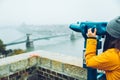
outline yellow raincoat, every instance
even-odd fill
[[[98,55],[96,55],[96,50],[97,40],[95,39],[90,39],[92,38],[88,39],[87,40],[86,51],[85,55],[86,61],[86,65],[89,67],[96,68],[102,70],[104,70],[105,71],[107,80],[120,80],[120,51],[117,51],[117,50],[113,48],[109,49],[106,51]]]

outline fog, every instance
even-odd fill
[[[44,24],[69,24],[74,23],[78,21],[108,21],[113,18],[120,15],[120,5],[119,7],[120,1],[118,0],[0,0],[0,27],[3,26],[20,25],[24,23],[27,24],[39,25]]]

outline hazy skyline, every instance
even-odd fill
[[[8,25],[19,25],[23,23],[36,25],[47,24],[66,24],[75,23],[78,21],[107,21],[115,17],[120,15],[120,5],[119,7],[120,1],[118,0],[0,0],[0,24],[1,26]]]

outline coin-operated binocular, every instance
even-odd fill
[[[107,32],[106,31],[107,22],[92,22],[86,21],[88,22],[78,22],[75,24],[70,24],[69,28],[77,32],[78,32],[82,33],[82,37],[83,36],[85,40],[84,44],[84,48],[86,48],[87,35],[86,35],[89,28],[92,28],[92,32],[94,32],[95,27],[97,30],[96,35],[97,33],[97,48],[96,53],[96,55],[98,51],[97,50],[100,49],[101,49],[102,41],[100,41],[101,38],[105,35],[106,35]],[[87,80],[97,80],[101,78],[99,76],[104,76],[104,74],[99,74],[98,76],[97,70],[98,69],[94,69],[86,66],[85,60],[84,56],[83,57],[83,66],[85,69],[86,67],[88,71],[87,72]],[[84,55],[85,49],[84,51],[83,49],[83,55]]]
[[[81,32],[84,38],[87,38],[86,35],[88,29],[91,28],[92,28],[92,32],[93,31],[95,27],[97,29],[97,33],[95,33],[99,36],[105,35],[106,34],[106,30],[107,22],[90,22],[86,21],[88,22],[77,22],[77,24],[72,24],[70,25],[70,29],[71,29],[77,32]]]
[[[77,32],[83,33],[82,34],[82,35],[85,39],[85,43],[84,47],[86,47],[86,43],[87,35],[86,35],[89,28],[93,28],[92,29],[93,32],[95,27],[97,29],[97,33],[96,33],[98,37],[98,40],[103,36],[106,34],[106,30],[107,22],[91,22],[87,21],[85,22],[78,22],[75,24],[70,24],[69,28]],[[100,49],[101,48],[100,44],[101,46],[101,42],[98,42],[98,46],[97,44],[98,47],[96,48]]]

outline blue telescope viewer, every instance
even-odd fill
[[[68,27],[71,27],[69,28],[77,32],[81,32],[84,38],[86,39],[87,38],[86,34],[88,29],[91,28],[92,28],[92,32],[93,31],[95,27],[97,29],[97,33],[95,33],[99,36],[105,35],[106,34],[106,30],[107,22],[91,22],[85,21],[87,22],[77,22],[76,24],[72,24]]]
[[[69,28],[73,30],[74,31],[82,33],[82,37],[83,36],[85,40],[84,44],[84,48],[86,48],[86,44],[87,36],[86,34],[89,28],[92,28],[93,33],[94,32],[94,28],[98,29],[97,30],[96,35],[97,33],[98,38],[97,36],[97,49],[101,49],[102,41],[99,40],[103,37],[102,36],[106,35],[107,32],[106,31],[107,22],[91,22],[87,21],[85,22],[78,22],[75,24],[70,24]],[[103,78],[104,74],[101,74],[97,72],[97,69],[94,69],[86,66],[85,59],[83,56],[83,67],[87,69],[87,80],[100,80],[101,76],[102,76]],[[83,55],[85,51],[86,50],[83,50]],[[96,55],[98,51],[96,49]],[[105,80],[107,79],[103,79],[101,80]]]

